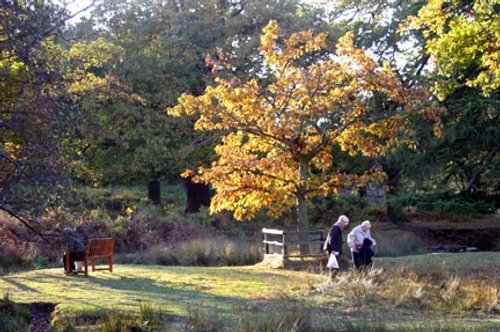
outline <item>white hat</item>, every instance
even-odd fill
[[[362,227],[366,227],[371,228],[371,224],[369,220],[364,220],[366,221],[363,221],[361,225]]]

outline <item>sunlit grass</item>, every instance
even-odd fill
[[[224,326],[224,330],[240,330],[251,331],[276,324],[285,319],[287,324],[296,320],[324,331],[336,330],[357,331],[371,325],[386,330],[448,330],[447,326],[490,327],[500,324],[499,305],[497,301],[500,277],[494,274],[500,267],[499,257],[494,253],[466,253],[468,254],[427,255],[396,258],[381,258],[376,261],[377,269],[373,273],[362,275],[349,271],[340,273],[335,281],[329,281],[325,274],[265,268],[261,265],[240,267],[196,267],[124,265],[116,264],[113,272],[91,272],[89,276],[64,276],[61,269],[46,269],[8,275],[0,278],[0,293],[8,293],[16,303],[47,302],[57,303],[55,318],[61,322],[65,319],[77,326],[84,320],[85,327],[103,319],[115,320],[124,319],[129,315],[139,319],[145,306],[152,315],[157,309],[175,318],[167,323],[178,327],[183,324],[198,326]],[[292,309],[297,311],[288,318]]]
[[[432,254],[407,256],[401,257],[393,257],[375,258],[375,265],[380,267],[389,268],[404,265],[421,272],[427,273],[443,271],[450,271],[460,273],[477,270],[489,270],[495,267],[500,267],[500,253],[496,252],[466,252],[464,253]]]
[[[244,300],[273,297],[278,288],[286,291],[291,279],[300,279],[305,283],[307,278],[319,280],[321,276],[306,274],[301,274],[280,270],[263,271],[250,268],[229,268],[225,267],[215,268],[140,266],[114,265],[114,273],[104,272],[91,272],[89,277],[79,276],[68,277],[63,275],[62,269],[52,269],[40,270],[6,276],[0,279],[0,292],[12,294],[12,299],[18,302],[33,302],[41,300],[60,304],[57,309],[64,312],[98,312],[106,309],[137,310],[139,304],[144,302],[159,306],[167,304],[170,311],[180,315],[187,315],[187,306],[194,301],[200,301],[223,307]],[[295,292],[291,289],[289,293]]]

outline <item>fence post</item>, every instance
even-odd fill
[[[268,254],[269,254],[269,245],[266,241],[268,240],[267,235],[268,234],[264,232],[263,234],[264,234],[265,249],[265,253]]]
[[[289,254],[288,253],[286,242],[286,232],[283,232],[283,257],[285,257]]]
[[[320,253],[323,249],[323,245],[325,240],[323,237],[323,231],[321,231],[320,234]]]

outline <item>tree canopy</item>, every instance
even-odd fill
[[[217,191],[211,205],[211,212],[226,210],[233,211],[236,218],[252,218],[257,211],[264,208],[272,215],[279,215],[294,206],[298,206],[299,230],[303,232],[308,228],[306,199],[337,192],[342,188],[351,188],[383,180],[384,174],[376,165],[361,175],[350,174],[336,165],[335,146],[351,155],[378,156],[401,144],[411,144],[412,134],[407,125],[411,116],[421,116],[434,122],[436,134],[440,131],[439,117],[442,110],[429,101],[429,94],[423,89],[405,88],[387,64],[380,65],[364,51],[353,46],[352,38],[349,34],[340,39],[336,53],[315,58],[314,55],[326,47],[326,34],[315,34],[310,31],[293,33],[279,45],[280,31],[276,21],[271,21],[263,30],[260,49],[263,55],[265,66],[258,77],[248,81],[233,79],[219,79],[216,86],[209,86],[201,96],[184,95],[179,98],[179,105],[168,111],[175,116],[199,114],[195,129],[225,132],[222,143],[215,148],[219,159],[208,168],[199,168],[196,180],[210,182]],[[384,96],[384,101],[380,102],[380,96]],[[371,107],[376,102],[378,107]]]

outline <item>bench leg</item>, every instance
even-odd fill
[[[109,271],[112,272],[113,272],[113,261],[112,257],[113,256],[109,257]]]
[[[88,276],[88,260],[86,255],[84,259],[85,271],[85,276]]]
[[[93,273],[95,270],[95,259],[91,258],[92,269]]]
[[[69,275],[71,273],[70,260],[70,255],[71,254],[67,253],[65,255],[65,274]]]

